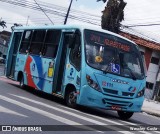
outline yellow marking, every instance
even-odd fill
[[[49,68],[48,71],[48,77],[53,77],[53,72],[54,72],[53,68]]]

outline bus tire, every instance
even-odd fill
[[[117,112],[119,116],[122,120],[128,120],[131,116],[132,118],[132,114],[133,116],[134,112],[129,112],[121,111],[117,111]]]
[[[67,106],[68,106],[72,108],[76,108],[77,107],[76,100],[77,100],[76,91],[74,90],[69,90],[66,94],[66,100],[65,98],[66,102]]]
[[[19,80],[19,85],[21,89],[24,89],[25,87],[24,82],[24,78],[22,74]]]

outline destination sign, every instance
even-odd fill
[[[89,38],[91,42],[102,44],[108,46],[115,47],[113,48],[121,49],[121,50],[129,52],[130,50],[130,46],[129,46],[126,44],[120,42],[117,40],[121,40],[117,38],[119,37],[114,37],[117,39],[115,40],[110,39],[112,38],[108,38],[105,36],[101,36],[96,34],[96,35],[92,33],[91,33]]]

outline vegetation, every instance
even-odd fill
[[[99,1],[103,1],[105,3],[107,1],[107,4],[105,8],[102,12],[103,14],[101,20],[101,25],[102,29],[104,29],[117,33],[121,32],[120,31],[120,25],[121,27],[120,21],[121,23],[123,19],[124,21],[124,11],[123,11],[127,3],[126,3],[122,0],[107,0],[109,1],[105,0],[96,0]]]
[[[3,27],[4,30],[4,27],[8,27],[6,26],[6,22],[2,20],[0,20],[0,26]]]

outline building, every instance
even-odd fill
[[[7,31],[4,31],[0,32],[0,57],[6,58],[7,53],[8,49],[8,45],[11,34],[12,33]]]
[[[146,79],[147,83],[146,84],[145,97],[149,99],[155,99],[156,96],[159,96],[160,98],[160,43],[157,43],[148,39],[145,39],[129,33],[123,32],[120,33],[120,34],[125,37],[133,41],[137,44],[139,45],[141,53],[145,56],[144,57],[146,63],[147,75]]]

